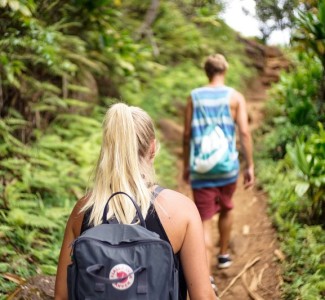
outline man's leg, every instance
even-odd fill
[[[229,267],[232,263],[228,250],[233,220],[233,214],[232,210],[233,206],[232,199],[233,194],[236,188],[236,183],[232,183],[222,187],[220,189],[221,194],[220,195],[219,201],[221,208],[219,216],[218,227],[220,235],[220,252],[218,258],[218,264],[219,268],[225,268]]]
[[[228,249],[233,220],[233,215],[232,210],[222,210],[219,215],[218,227],[220,236],[220,255],[224,255],[228,254]]]

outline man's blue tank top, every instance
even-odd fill
[[[216,187],[226,185],[234,182],[237,180],[239,172],[239,167],[238,154],[236,148],[236,125],[232,117],[230,107],[230,99],[233,89],[226,86],[222,86],[218,87],[202,87],[192,90],[191,95],[193,106],[191,129],[191,155],[195,157],[198,153],[200,143],[204,129],[208,126],[208,122],[219,125],[228,140],[229,150],[233,158],[237,163],[234,164],[234,169],[227,173],[210,175],[198,173],[191,170],[190,176],[192,188]],[[206,115],[202,111],[202,107]]]

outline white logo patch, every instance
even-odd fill
[[[132,268],[129,266],[125,264],[118,264],[112,268],[109,275],[109,279],[115,279],[122,278],[133,272]],[[134,274],[131,274],[121,282],[113,283],[112,286],[116,289],[121,290],[125,290],[132,286],[132,285],[134,281]]]

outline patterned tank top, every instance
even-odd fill
[[[192,188],[197,188],[214,187],[223,186],[234,182],[238,179],[239,168],[238,153],[236,149],[236,125],[232,117],[230,107],[230,99],[233,89],[226,86],[222,86],[218,87],[202,87],[192,90],[191,95],[193,106],[193,110],[191,128],[191,159],[198,155],[198,151],[204,130],[210,123],[219,125],[228,140],[228,147],[231,157],[235,162],[233,170],[226,173],[210,175],[195,172],[191,170],[190,176]]]

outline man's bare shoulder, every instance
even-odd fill
[[[238,104],[245,102],[245,98],[244,95],[235,89],[233,89],[233,92],[231,96],[231,101],[232,101]]]

